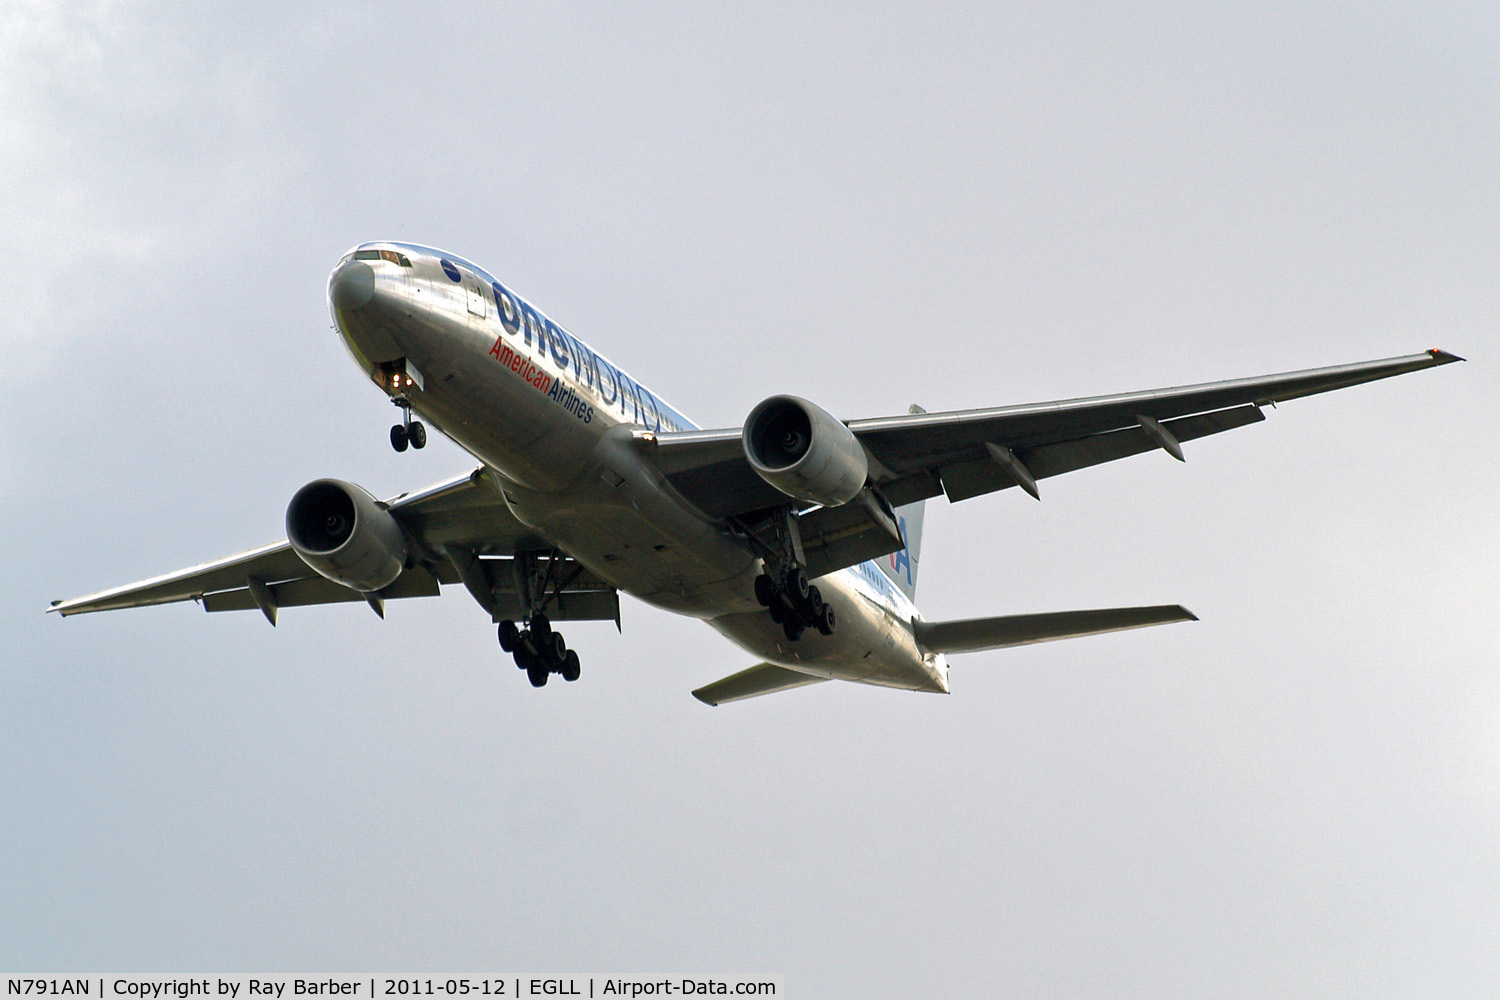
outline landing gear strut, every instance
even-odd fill
[[[797,642],[808,628],[815,628],[824,636],[832,635],[837,624],[834,610],[823,600],[818,588],[810,583],[805,568],[807,562],[802,543],[798,515],[789,505],[754,523],[735,522],[762,556],[764,571],[754,579],[754,594],[776,624],[781,625],[788,641]]]
[[[392,403],[402,410],[402,422],[392,426],[390,433],[390,441],[395,451],[404,452],[409,445],[415,449],[423,449],[428,440],[424,424],[412,419],[411,402],[409,397],[404,393],[392,399]]]
[[[517,552],[512,560],[516,591],[527,611],[524,623],[507,620],[498,623],[498,639],[502,650],[512,654],[517,667],[525,671],[533,687],[544,687],[552,673],[560,674],[567,682],[577,681],[581,673],[580,659],[576,652],[568,648],[561,634],[554,632],[544,609],[552,602],[557,600],[582,571],[582,566],[574,565],[569,575],[561,575],[558,568],[567,566],[568,560],[559,550],[554,549],[549,553]]]
[[[576,681],[581,674],[580,660],[576,651],[569,649],[560,633],[554,632],[545,614],[538,613],[531,616],[524,627],[510,620],[500,622],[498,628],[499,643],[503,651],[511,653],[518,668],[525,671],[532,686],[543,687],[553,673],[560,674],[566,682]]]
[[[794,565],[778,576],[764,573],[755,579],[755,592],[758,602],[767,608],[773,621],[781,625],[788,641],[797,642],[807,628],[816,628],[819,633],[826,636],[833,634],[836,624],[835,611],[823,601],[818,587],[810,584],[803,568]]]

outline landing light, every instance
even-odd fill
[[[371,378],[386,391],[391,394],[403,396],[414,387],[420,390],[423,386],[422,376],[406,358],[400,358],[392,361],[382,362],[375,365],[371,372]]]

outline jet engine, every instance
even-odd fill
[[[394,516],[362,488],[336,479],[319,479],[297,490],[286,512],[286,534],[293,549],[310,568],[327,579],[365,594],[378,591],[394,582],[404,569],[408,542]]]
[[[772,486],[791,497],[814,505],[837,506],[852,500],[864,488],[868,473],[868,459],[861,444],[844,424],[813,403],[795,396],[773,396],[757,405],[746,420],[742,434],[743,448],[753,469]]]

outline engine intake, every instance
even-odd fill
[[[844,424],[818,406],[797,396],[773,396],[753,408],[742,431],[743,448],[753,469],[772,486],[795,499],[824,506],[839,506],[851,500],[864,488],[868,475],[868,459],[860,443]]]
[[[403,570],[407,554],[407,541],[395,517],[362,488],[336,479],[319,479],[297,490],[286,512],[286,532],[292,548],[309,567],[326,579],[363,593],[377,592],[393,583]]]

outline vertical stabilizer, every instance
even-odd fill
[[[925,501],[919,502],[894,509],[906,548],[875,560],[876,565],[910,600],[915,601],[915,596]],[[909,414],[926,413],[924,409],[914,403],[909,409]]]

